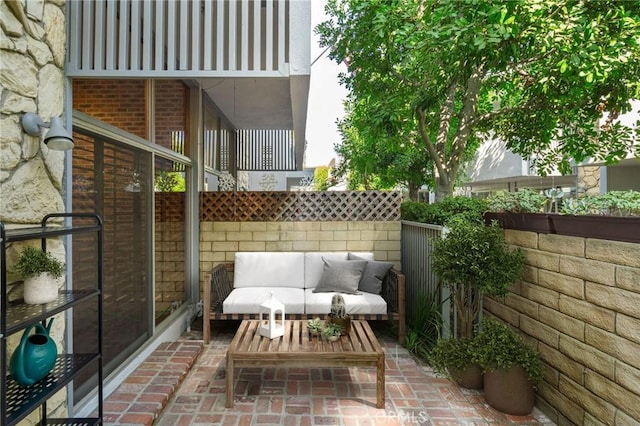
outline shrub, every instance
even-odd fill
[[[50,273],[53,277],[58,278],[62,276],[63,270],[63,263],[56,259],[51,254],[34,247],[26,246],[22,251],[17,262],[14,266],[14,270],[25,279],[36,276],[42,273]]]
[[[485,372],[500,369],[508,369],[515,366],[521,366],[534,386],[538,385],[542,379],[543,364],[537,352],[526,344],[521,336],[508,325],[491,318],[484,318],[481,322],[479,331],[475,339],[476,345],[475,353],[477,362]]]
[[[482,223],[482,214],[486,209],[486,204],[483,199],[473,198],[462,196],[452,196],[446,198],[439,202],[431,204],[420,202],[416,202],[408,201],[401,204],[401,216],[403,220],[440,225],[445,225],[450,222],[453,218],[464,218],[465,220]]]
[[[631,191],[612,191],[604,194],[592,196],[593,195],[586,195],[577,199],[569,199],[563,200],[560,212],[563,214],[580,215],[600,215],[623,216],[640,216],[640,192],[629,190]]]
[[[499,191],[490,195],[487,199],[487,210],[491,212],[496,212],[500,213],[504,212],[519,213],[543,213],[548,200],[547,197],[532,189],[525,188],[515,192],[511,192]]]

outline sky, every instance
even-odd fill
[[[338,73],[346,71],[346,65],[338,64],[328,58],[328,54],[324,53],[311,67],[311,75],[309,99],[307,115],[306,137],[307,141],[306,156],[306,167],[314,167],[328,164],[336,155],[333,148],[335,143],[340,141],[340,136],[337,130],[336,120],[344,115],[344,109],[342,103],[347,94],[346,89],[339,84]],[[314,31],[315,26],[326,19],[324,12],[325,0],[312,0],[311,5],[312,10],[311,47],[311,59],[312,63],[325,50],[319,46],[319,38]]]

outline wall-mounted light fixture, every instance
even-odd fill
[[[75,146],[71,135],[63,126],[60,117],[52,117],[50,123],[45,123],[36,113],[29,112],[24,114],[21,120],[22,127],[26,133],[32,136],[40,136],[43,127],[49,129],[44,139],[44,143],[48,146],[49,149],[63,151],[70,150]]]

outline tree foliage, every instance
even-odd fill
[[[569,171],[572,160],[581,161],[589,157],[613,163],[631,152],[640,157],[637,131],[616,121],[617,116],[631,109],[630,100],[640,98],[640,3],[626,1],[496,0],[329,0],[325,9],[330,18],[317,27],[323,46],[330,46],[330,56],[338,61],[347,60],[350,72],[342,76],[342,81],[351,92],[352,113],[349,124],[368,145],[377,137],[388,147],[381,152],[394,154],[402,146],[415,145],[416,152],[426,151],[432,163],[424,161],[424,168],[434,168],[437,174],[438,198],[450,193],[465,157],[483,138],[497,137],[506,141],[508,149],[533,159],[540,173],[545,174],[557,167],[563,172]]]

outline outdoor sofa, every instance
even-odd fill
[[[203,338],[206,345],[210,342],[211,320],[259,319],[259,306],[272,295],[285,305],[285,315],[287,319],[324,318],[330,311],[331,299],[334,294],[341,294],[345,301],[347,313],[354,319],[367,320],[393,320],[398,322],[398,340],[402,345],[405,334],[405,276],[390,263],[374,261],[373,253],[335,252],[237,252],[233,263],[225,263],[215,266],[210,273],[205,275],[203,321]]]

